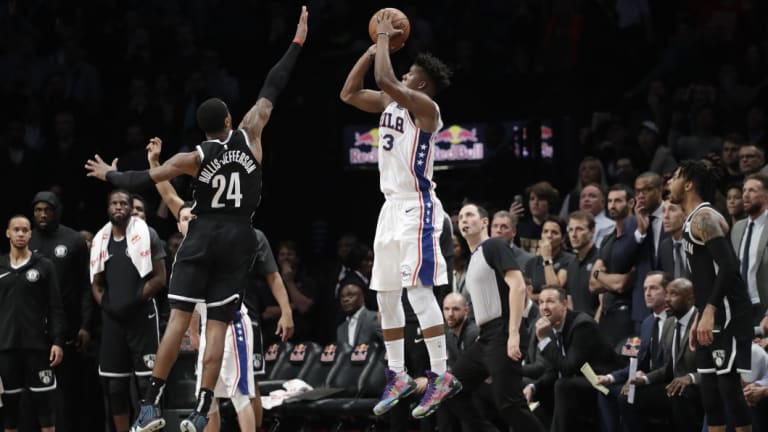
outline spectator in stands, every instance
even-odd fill
[[[526,193],[528,197],[528,205],[530,216],[518,222],[516,242],[521,248],[535,255],[538,254],[539,243],[542,233],[542,227],[544,220],[551,214],[551,209],[555,209],[559,198],[559,192],[548,181],[539,181],[526,188]]]
[[[732,184],[742,184],[744,176],[740,169],[740,150],[745,142],[743,137],[739,134],[734,133],[726,135],[723,141],[722,149],[720,153],[720,160],[723,171],[723,176],[720,180],[720,184],[727,187]]]
[[[663,221],[663,230],[669,235],[659,244],[659,268],[668,273],[675,279],[682,277],[689,278],[689,268],[687,258],[682,245],[682,233],[685,217],[682,208],[678,205],[667,200],[664,202]]]
[[[739,170],[742,176],[745,177],[753,173],[760,171],[765,165],[765,150],[753,144],[746,144],[739,148]]]
[[[728,224],[732,227],[740,220],[744,219],[747,216],[744,210],[743,197],[743,181],[738,183],[732,183],[726,187],[726,208],[728,216]]]
[[[593,238],[594,245],[599,249],[603,239],[616,228],[612,220],[606,216],[605,209],[605,190],[595,183],[584,185],[581,192],[579,204],[579,210],[590,213],[594,218],[595,232]],[[569,219],[566,216],[564,220]]]
[[[607,189],[608,185],[604,167],[601,161],[597,158],[593,156],[585,156],[581,161],[579,165],[578,176],[578,181],[572,190],[565,195],[558,215],[564,220],[567,219],[569,213],[579,209],[579,202],[582,188],[587,184],[594,183],[598,185],[603,190]]]
[[[567,279],[567,268],[574,255],[565,250],[566,236],[565,224],[558,216],[550,215],[543,220],[541,237],[537,256],[528,262],[524,272],[533,282],[532,300],[537,301],[541,288],[545,283],[564,287]]]
[[[517,262],[521,269],[524,269],[528,262],[535,256],[519,247],[514,243],[514,239],[517,233],[517,224],[518,220],[517,216],[505,210],[501,210],[494,213],[491,223],[490,232],[490,237],[501,237],[510,245]]]
[[[608,204],[609,216],[616,222],[616,229],[607,238],[593,267],[589,287],[590,291],[601,295],[600,313],[598,315],[600,328],[610,345],[613,346],[635,332],[631,314],[632,296],[635,274],[635,252],[638,246],[633,234],[637,225],[634,216],[629,216],[635,202],[632,190],[624,184],[616,184],[608,191]]]
[[[588,290],[593,266],[598,257],[598,250],[593,241],[595,230],[595,223],[592,214],[584,211],[575,211],[568,216],[568,235],[575,258],[570,261],[566,271],[567,275],[565,287],[568,297],[570,307],[577,312],[584,312],[595,318],[599,304],[599,299],[597,294]]]

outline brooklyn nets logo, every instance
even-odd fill
[[[719,349],[720,350],[715,350],[712,352],[712,356],[715,363],[718,368],[720,368],[723,366],[725,359],[725,350]]]
[[[147,354],[143,356],[143,361],[146,367],[150,369],[154,367],[156,356],[155,354]]]
[[[59,245],[55,247],[54,251],[54,255],[58,258],[62,258],[67,256],[68,250],[66,246],[64,245]]]
[[[31,269],[26,272],[26,279],[30,282],[35,282],[39,280],[40,276],[39,271],[35,269]]]
[[[45,385],[50,385],[53,381],[53,375],[52,370],[43,370],[38,372],[38,375],[41,383]]]

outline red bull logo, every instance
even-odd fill
[[[328,344],[324,349],[321,355],[321,360],[320,358],[321,363],[331,363],[335,361],[337,346],[334,344]]]
[[[270,345],[265,355],[264,356],[264,360],[269,362],[271,361],[275,361],[277,357],[279,350],[279,345],[277,344],[274,344]]]
[[[364,362],[367,358],[368,351],[369,347],[367,344],[358,344],[352,352],[351,359],[352,362]]]
[[[462,143],[467,144],[478,142],[477,132],[477,128],[467,129],[457,125],[452,125],[437,133],[435,140],[435,144],[445,143],[449,143],[450,145],[454,145]]]
[[[379,128],[375,128],[363,133],[354,132],[354,137],[353,146],[356,147],[369,146],[374,147],[378,147],[378,135]]]
[[[295,346],[290,355],[289,360],[291,361],[302,362],[305,360],[306,352],[306,345],[304,344],[297,344],[299,345]]]
[[[553,135],[553,131],[551,127],[546,126],[542,125],[541,128],[541,138],[544,140],[552,139]]]
[[[641,342],[641,338],[634,336],[636,337],[628,337],[624,345],[622,347],[621,352],[622,356],[635,357],[638,355]]]
[[[131,237],[130,241],[132,244],[136,244],[141,238],[141,236],[137,234],[135,234],[135,235]]]

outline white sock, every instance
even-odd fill
[[[431,371],[437,374],[442,374],[446,372],[446,366],[447,356],[445,338],[445,334],[430,338],[425,338],[424,342],[425,342],[428,352],[430,360]]]
[[[395,339],[397,340],[385,341],[385,345],[387,354],[387,362],[389,369],[397,373],[403,372],[405,368],[404,359],[405,356],[404,351],[404,339]]]

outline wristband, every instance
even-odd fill
[[[384,35],[388,37],[390,36],[390,33],[388,32],[378,32],[377,35],[377,37],[381,35]]]
[[[593,273],[593,278],[597,280],[600,272],[600,269],[596,269]]]
[[[551,265],[555,264],[554,263],[552,259],[545,259],[547,260],[543,260],[543,266]]]
[[[292,42],[295,43],[301,47],[303,47],[303,42],[298,39],[299,38],[294,38]]]

